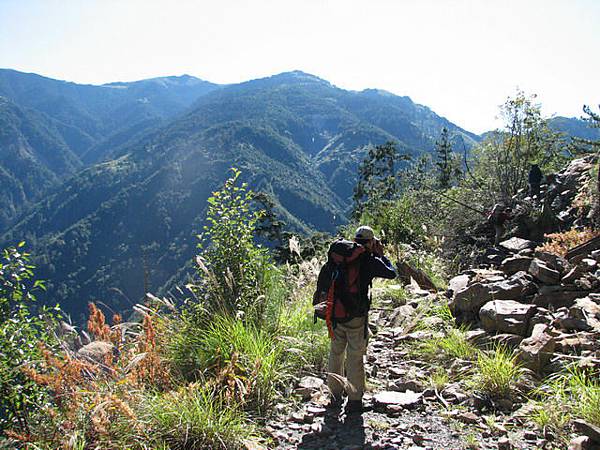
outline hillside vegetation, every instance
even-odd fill
[[[300,163],[309,157],[295,140],[293,119],[278,128],[274,121],[266,133],[281,139],[286,125],[294,146],[260,147],[234,117],[227,127],[206,122],[205,113],[214,97],[208,94],[195,110],[118,159],[89,169],[64,186],[71,196],[57,194],[38,207],[23,223],[41,224],[45,216],[54,213],[44,264],[56,264],[54,275],[68,279],[65,261],[73,260],[87,281],[127,267],[101,257],[100,247],[112,250],[142,241],[158,227],[174,236],[178,226],[196,235],[188,250],[194,275],[173,296],[147,294],[129,315],[90,302],[85,329],[70,325],[60,308],[36,308],[33,300],[54,280],[38,282],[23,243],[5,249],[0,263],[0,416],[5,447],[88,449],[87,448],[291,448],[300,442],[307,448],[340,444],[356,434],[345,432],[351,423],[325,412],[320,399],[327,396],[317,382],[323,376],[329,341],[323,322],[313,322],[311,296],[324,253],[312,240],[293,237],[271,250],[259,244],[258,231],[277,231],[276,213],[257,202],[264,178],[249,175],[244,183],[244,170],[259,166],[261,160],[273,166],[277,152],[297,166],[285,180],[274,178],[269,183],[281,205],[274,210],[284,214],[308,207],[308,212],[321,210],[312,225],[338,210],[321,202],[328,191],[323,176],[304,168],[312,176],[311,200],[283,202],[287,183],[296,183],[294,192],[303,192]],[[353,188],[353,223],[337,231],[349,237],[358,222],[368,224],[385,240],[386,251],[398,265],[401,280],[407,276],[404,263],[412,268],[404,284],[381,284],[376,289],[372,316],[380,328],[372,344],[368,368],[374,409],[353,430],[362,431],[361,446],[391,445],[403,448],[426,439],[435,439],[436,445],[457,445],[465,448],[563,448],[571,437],[571,424],[593,437],[593,427],[600,427],[598,323],[549,300],[542,311],[526,291],[529,287],[547,298],[575,286],[587,299],[579,308],[599,308],[594,283],[600,283],[598,250],[585,247],[579,258],[560,263],[559,256],[599,234],[598,142],[580,140],[569,146],[550,130],[531,99],[520,92],[501,107],[506,126],[473,148],[466,162],[455,151],[451,132],[445,128],[435,139],[435,154],[406,158],[399,142],[365,148],[357,168],[357,182]],[[539,323],[520,322],[507,312],[506,326],[519,327],[527,334],[527,324],[558,330],[584,327],[591,336],[578,355],[569,354],[570,343],[543,352],[559,357],[560,364],[527,366],[501,328],[503,309],[496,309],[490,326],[469,288],[495,303],[498,292],[510,291],[511,302],[538,309]],[[522,240],[494,246],[494,231],[485,214],[497,201],[516,211],[500,238],[519,236]],[[247,141],[237,147],[241,170],[227,168],[229,146],[218,146],[221,138],[240,131]],[[537,195],[526,184],[530,163],[537,162],[546,176]],[[150,217],[148,209],[131,214],[130,207],[150,204],[141,193],[152,192],[163,217]],[[517,271],[517,278],[506,281],[506,259],[530,258],[525,271]],[[197,129],[204,147],[198,148],[177,131]],[[100,273],[81,263],[100,259],[104,265]],[[303,399],[311,402],[301,414],[289,414]],[[158,187],[172,183],[185,191],[169,191],[168,195]],[[262,118],[274,105],[254,105]],[[153,164],[178,155],[179,165]],[[191,190],[198,190],[206,200],[200,208]],[[211,183],[197,179],[198,170],[211,175]],[[83,293],[77,283],[70,285],[74,296]],[[170,251],[182,257],[186,254],[171,243]],[[423,423],[415,428],[413,407]],[[141,241],[118,240],[129,233]],[[600,118],[588,109],[593,127]],[[110,230],[97,225],[110,218]],[[315,417],[334,421],[329,428]],[[256,82],[258,90],[274,80]],[[449,277],[464,270],[462,280]]]
[[[441,129],[447,126],[458,146],[468,148],[479,138],[406,98],[379,91],[350,92],[337,88],[326,81],[302,72],[292,72],[215,89],[198,98],[191,109],[161,126],[139,132],[136,137],[112,148],[107,161],[81,170],[21,215],[18,221],[0,237],[6,247],[24,238],[30,246],[40,277],[48,280],[46,292],[39,295],[41,302],[59,302],[75,321],[83,321],[88,300],[100,300],[120,311],[140,301],[148,289],[163,294],[192,273],[189,264],[195,252],[195,234],[204,222],[206,200],[224,181],[229,167],[241,168],[244,180],[269,197],[277,216],[286,223],[288,231],[305,234],[315,231],[333,232],[338,226],[346,222],[358,166],[371,144],[377,145],[393,139],[403,152],[416,156],[430,152]],[[97,104],[93,102],[88,111],[97,111]]]
[[[84,166],[110,158],[117,149],[187,109],[197,98],[218,86],[190,76],[158,78],[127,83],[113,83],[101,86],[81,85],[0,68],[0,178],[0,196],[2,204],[0,215],[0,234],[30,206],[47,195],[62,182]]]

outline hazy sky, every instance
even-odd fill
[[[409,97],[465,128],[478,133],[494,127],[499,105],[518,88],[537,94],[545,115],[581,116],[583,103],[597,106],[600,100],[600,0],[212,0],[0,0],[0,66],[80,83],[99,84],[112,81],[127,81],[157,76],[189,74],[217,83],[234,83],[296,69],[311,73],[346,89],[380,88]]]

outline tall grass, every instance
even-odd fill
[[[194,383],[176,390],[149,398],[145,406],[147,423],[155,439],[164,444],[158,444],[157,448],[185,449],[207,448],[216,449],[233,449],[242,448],[244,440],[251,438],[255,435],[255,429],[247,420],[243,412],[233,404],[227,404],[216,392]]]
[[[600,373],[597,372],[590,374],[578,369],[578,371],[573,371],[570,380],[570,388],[574,399],[579,399],[573,404],[572,411],[574,415],[588,421],[597,426],[600,426]]]
[[[583,419],[595,425],[600,427],[600,374],[598,370],[587,371],[580,368],[572,367],[565,371],[550,377],[534,392],[543,399],[538,405],[538,409],[548,409],[548,405],[553,405],[552,409],[563,411],[565,415]],[[537,412],[533,419],[545,419],[545,414]]]
[[[451,328],[444,337],[428,339],[418,344],[414,352],[418,355],[431,359],[453,359],[457,358],[467,360],[471,360],[476,356],[478,351],[476,347],[467,340],[466,334],[466,330],[462,328]]]
[[[314,321],[312,302],[309,297],[309,288],[303,290],[295,301],[291,302],[280,311],[277,333],[285,348],[284,355],[288,369],[294,373],[306,370],[319,372],[325,368],[329,350],[329,340],[324,321],[320,320]]]
[[[247,323],[230,316],[218,315],[205,328],[193,330],[188,324],[179,332],[174,332],[170,347],[172,360],[184,378],[190,380],[213,379],[225,389],[229,389],[229,394],[243,403],[249,402],[248,407],[264,412],[274,397],[284,374],[282,370],[282,346],[268,329],[260,329],[252,323]],[[181,344],[186,353],[183,355],[180,348],[172,344]]]
[[[477,370],[473,383],[474,387],[486,393],[492,397],[499,398],[508,397],[515,393],[517,384],[521,378],[523,372],[516,360],[516,354],[502,346],[498,346],[489,352],[479,352],[477,360]]]

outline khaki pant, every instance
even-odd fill
[[[335,339],[332,339],[331,344],[328,367],[329,372],[337,375],[344,376],[344,365],[345,367],[346,377],[350,385],[346,389],[349,400],[361,400],[365,389],[365,380],[364,357],[366,353],[367,341],[365,337],[365,323],[366,317],[359,317],[342,324],[338,323],[334,331]],[[344,384],[333,376],[328,375],[327,380],[328,386],[332,394],[337,396],[341,395],[344,389]]]

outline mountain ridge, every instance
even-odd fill
[[[42,301],[58,301],[77,318],[84,314],[88,299],[101,299],[117,309],[126,309],[129,300],[143,298],[144,276],[142,253],[150,260],[149,277],[152,289],[159,290],[193,258],[197,241],[195,235],[202,229],[207,199],[223,182],[230,167],[238,167],[251,187],[270,193],[275,203],[276,212],[285,219],[292,231],[303,233],[313,230],[333,231],[344,222],[358,166],[370,146],[394,140],[400,149],[415,156],[432,151],[436,137],[444,126],[471,144],[478,138],[406,97],[383,95],[378,91],[354,92],[338,88],[327,81],[300,71],[294,71],[232,85],[218,86],[195,99],[188,109],[175,116],[130,131],[114,132],[90,161],[108,158],[105,162],[88,167],[65,182],[21,217],[17,223],[0,238],[2,242],[26,239],[31,245],[42,278],[50,280]],[[146,88],[139,84],[124,90]],[[144,116],[150,122],[156,116]],[[108,88],[119,92],[124,88]]]

